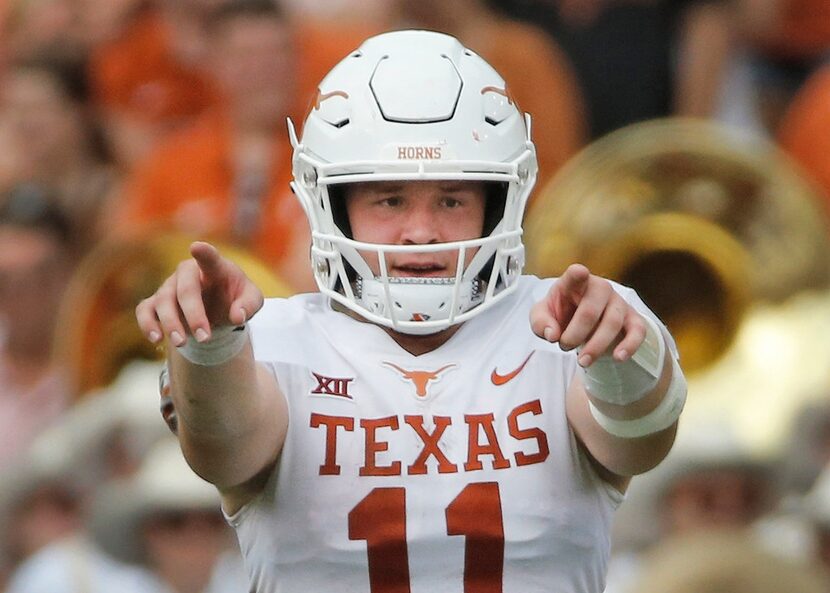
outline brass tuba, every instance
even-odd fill
[[[128,362],[135,359],[157,360],[163,357],[163,348],[151,345],[139,331],[134,314],[135,307],[144,298],[152,294],[173,271],[178,263],[189,256],[189,245],[194,239],[183,234],[169,233],[121,240],[106,241],[98,245],[81,261],[70,282],[60,308],[54,349],[56,358],[68,370],[73,392],[82,397],[94,389],[108,385]],[[226,245],[217,245],[223,255],[238,264],[267,296],[286,296],[292,293],[291,289],[263,263],[244,250]]]
[[[582,151],[535,197],[524,225],[529,272],[543,276],[558,276],[570,262],[583,262],[595,273],[633,287],[674,333],[690,384],[687,417],[702,420],[726,413],[757,450],[772,446],[803,399],[830,391],[830,350],[826,323],[830,323],[830,225],[816,189],[804,179],[778,148],[766,140],[708,121],[671,118],[629,126],[600,139]],[[798,351],[810,359],[800,369],[794,367],[793,334],[802,330]],[[757,412],[766,403],[770,406],[764,417]],[[797,376],[809,366],[808,376]]]

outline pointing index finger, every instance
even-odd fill
[[[575,303],[579,301],[586,291],[590,277],[590,272],[587,267],[581,264],[571,264],[558,280],[560,293]]]
[[[195,259],[204,277],[212,278],[221,269],[221,257],[218,250],[212,245],[206,242],[196,241],[191,244],[190,249],[191,256]]]

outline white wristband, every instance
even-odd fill
[[[680,367],[676,359],[672,356],[672,378],[666,393],[658,406],[648,414],[639,418],[627,420],[618,420],[609,417],[602,412],[589,400],[589,407],[592,414],[597,423],[610,434],[623,438],[638,438],[659,432],[668,428],[678,420],[685,404],[687,392],[687,383]]]
[[[247,324],[237,327],[229,326],[214,328],[210,339],[200,343],[190,336],[184,345],[178,348],[179,353],[186,359],[194,364],[202,366],[214,366],[222,364],[234,358],[243,348],[248,339],[248,333]]]
[[[648,316],[643,316],[646,323],[646,335],[643,342],[630,358],[623,362],[616,361],[609,355],[604,355],[598,358],[587,369],[583,369],[583,378],[586,389],[590,395],[602,401],[618,405],[626,405],[639,400],[656,387],[663,368],[666,351],[665,341],[657,323]]]

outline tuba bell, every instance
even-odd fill
[[[135,308],[142,299],[152,294],[175,269],[178,263],[189,256],[189,246],[194,238],[176,232],[121,240],[105,241],[94,248],[80,263],[72,277],[60,307],[54,350],[56,359],[67,369],[73,393],[80,397],[111,383],[126,364],[134,359],[159,360],[164,356],[163,348],[149,343],[141,333],[135,319]],[[242,249],[220,244],[216,245],[224,255],[239,265],[267,296],[288,296],[294,291],[260,260]]]
[[[777,147],[764,139],[708,121],[668,117],[626,127],[594,142],[575,157],[535,197],[524,226],[529,273],[557,277],[571,262],[581,262],[598,274],[632,287],[673,332],[690,385],[685,423],[703,422],[726,413],[756,451],[768,450],[779,442],[793,413],[805,398],[823,396],[830,390],[830,349],[826,324],[830,324],[830,224],[816,190]],[[794,369],[794,351],[779,351],[774,343],[789,348],[795,341],[807,364]]]

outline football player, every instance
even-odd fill
[[[609,553],[611,520],[631,476],[655,466],[670,449],[687,390],[670,334],[632,291],[591,274],[583,265],[573,264],[557,280],[523,276],[522,215],[538,171],[528,121],[493,68],[454,38],[434,32],[398,31],[371,38],[337,65],[321,83],[299,138],[292,127],[294,188],[312,228],[311,262],[320,292],[267,301],[243,272],[208,243],[193,243],[190,257],[137,310],[138,323],[150,342],[169,341],[170,386],[182,449],[193,470],[218,487],[228,521],[235,527],[254,589],[259,592],[336,590],[344,592],[602,592]]]

